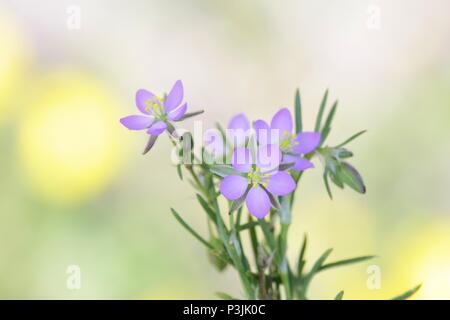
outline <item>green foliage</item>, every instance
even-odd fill
[[[302,109],[301,102],[300,93],[299,89],[296,90],[295,99],[295,103],[294,101],[295,109],[295,119],[296,133],[302,132],[303,128],[302,123]]]
[[[393,298],[392,300],[405,300],[409,298],[413,295],[420,289],[422,285],[418,285],[412,289],[398,296]]]
[[[342,300],[344,295],[344,291],[340,291],[336,296],[334,300]]]

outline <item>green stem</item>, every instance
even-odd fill
[[[292,290],[291,279],[289,273],[289,267],[288,260],[286,256],[287,246],[287,237],[289,225],[287,224],[281,224],[281,230],[279,239],[280,255],[279,264],[280,274],[283,284],[285,290],[286,300],[292,300]]]
[[[243,286],[246,294],[249,299],[253,299],[254,297],[253,289],[251,279],[248,278],[247,274],[250,273],[246,268],[245,263],[242,262],[246,260],[244,260],[239,257],[238,253],[234,247],[230,244],[229,237],[230,234],[226,227],[222,217],[215,193],[215,188],[207,189],[200,181],[197,175],[192,166],[186,166],[186,168],[190,173],[194,181],[206,198],[214,207],[215,216],[218,234],[230,258],[233,263],[232,264],[238,272]],[[232,218],[230,215],[230,228],[233,228]],[[210,195],[212,191],[214,194]]]

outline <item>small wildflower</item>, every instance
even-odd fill
[[[254,129],[256,133],[257,139],[260,144],[271,143],[278,144],[283,154],[283,163],[294,163],[293,170],[298,171],[305,170],[314,166],[312,162],[302,157],[303,154],[307,154],[315,150],[320,145],[321,137],[320,133],[316,132],[301,132],[297,134],[293,134],[293,123],[290,111],[286,108],[282,108],[272,118],[270,126],[264,120],[258,120],[254,122]]]
[[[173,86],[168,95],[164,95],[160,97],[144,89],[139,89],[136,93],[136,106],[143,115],[133,115],[122,118],[120,121],[124,126],[131,130],[146,130],[148,134],[157,136],[167,130],[173,130],[172,121],[180,121],[185,114],[187,109],[187,103],[181,104],[183,97],[183,85],[181,80],[177,80]]]
[[[256,159],[253,162],[253,156],[250,150],[244,147],[236,148],[232,157],[232,165],[239,173],[224,177],[220,184],[220,191],[228,200],[236,200],[245,197],[246,205],[251,214],[260,219],[264,218],[269,212],[271,205],[270,194],[277,196],[282,196],[291,193],[295,188],[296,184],[292,177],[286,172],[278,170],[282,155],[278,146],[269,144],[258,148],[255,152]]]

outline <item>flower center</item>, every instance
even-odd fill
[[[293,146],[298,145],[298,141],[294,141],[295,137],[295,134],[292,134],[286,131],[285,130],[280,140],[280,148],[284,151],[286,151],[292,148]]]
[[[269,178],[268,180],[269,174],[265,173],[262,173],[260,169],[257,167],[253,167],[252,171],[248,172],[247,177],[248,184],[250,184],[254,187],[260,184],[265,187],[266,187],[268,182],[270,182]]]
[[[165,118],[165,111],[163,105],[166,98],[165,94],[162,98],[160,98],[155,95],[152,99],[148,100],[145,104],[146,104],[145,110],[147,111],[151,111],[155,118],[162,120]]]

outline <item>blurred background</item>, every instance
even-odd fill
[[[344,288],[345,298],[368,299],[389,298],[423,282],[416,299],[450,299],[450,172],[449,168],[450,100],[450,5],[449,1],[401,0],[288,1],[250,0],[132,1],[60,1],[0,0],[0,298],[31,298],[92,299],[213,298],[218,290],[241,296],[239,280],[231,269],[221,275],[209,265],[203,247],[175,222],[168,208],[175,207],[188,221],[206,233],[205,220],[188,182],[180,182],[170,160],[170,142],[161,138],[148,156],[140,155],[147,138],[141,133],[131,132],[120,126],[118,118],[135,112],[134,93],[139,87],[158,92],[167,91],[176,79],[183,79],[186,99],[193,109],[203,108],[207,111],[201,118],[206,127],[244,110],[252,118],[270,118],[280,106],[293,106],[294,89],[301,87],[306,127],[310,129],[325,88],[330,88],[330,98],[339,100],[339,108],[329,143],[337,143],[363,128],[369,131],[350,146],[356,156],[351,162],[361,171],[369,190],[365,196],[335,189],[333,201],[329,200],[322,184],[320,164],[305,175],[297,199],[289,251],[295,259],[305,231],[311,243],[307,258],[314,260],[329,247],[333,247],[332,260],[367,254],[379,255],[373,262],[330,271],[320,275],[312,285],[311,298],[331,299]],[[69,291],[67,268],[73,264],[81,268],[81,289]],[[382,275],[379,289],[367,288],[369,265],[377,265]]]

